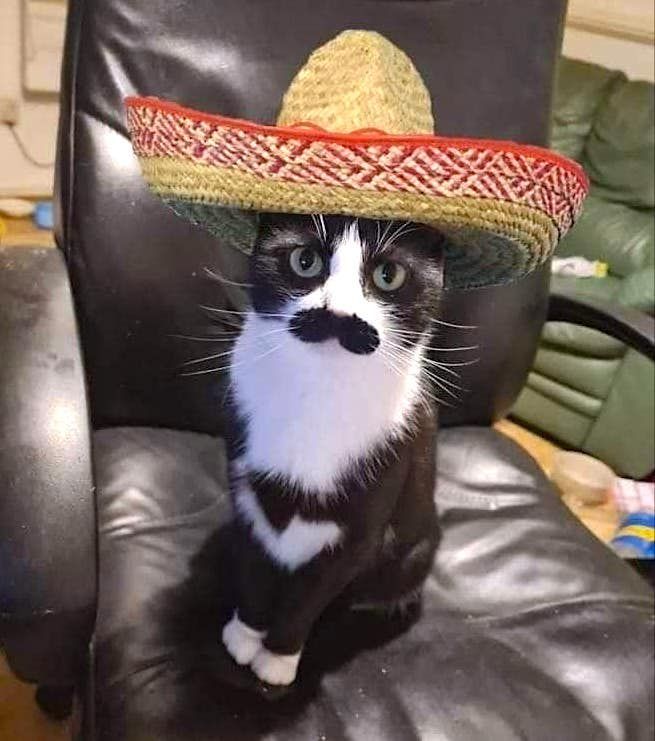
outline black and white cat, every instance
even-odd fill
[[[302,649],[315,621],[330,602],[346,590],[356,602],[392,604],[417,595],[429,571],[438,539],[438,522],[433,501],[436,413],[430,397],[426,356],[442,292],[444,235],[426,226],[330,216],[292,216],[273,214],[263,216],[251,264],[251,306],[231,356],[229,409],[231,413],[230,480],[238,533],[239,598],[237,608],[222,632],[223,643],[237,663],[250,666],[260,679],[271,684],[289,684],[294,680]]]

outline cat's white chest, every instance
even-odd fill
[[[407,423],[419,391],[419,357],[409,363],[405,373],[400,374],[389,366],[381,353],[363,356],[347,352],[334,340],[316,344],[303,343],[285,330],[283,321],[269,320],[250,314],[233,352],[231,378],[235,400],[247,423],[247,439],[243,459],[249,469],[282,475],[306,490],[329,494],[350,465],[359,460],[390,436],[399,433]]]

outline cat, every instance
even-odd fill
[[[223,643],[238,665],[248,665],[261,681],[283,686],[293,683],[304,644],[316,619],[335,598],[347,592],[354,603],[391,605],[417,596],[428,574],[439,539],[438,519],[433,500],[435,477],[436,408],[431,395],[428,350],[443,291],[444,234],[421,224],[318,215],[310,216],[263,214],[251,260],[251,305],[230,358],[230,383],[227,402],[231,433],[228,440],[229,474],[237,534],[238,605],[222,632]]]

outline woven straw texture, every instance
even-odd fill
[[[413,220],[450,229],[458,246],[449,257],[447,271],[452,285],[480,285],[503,282],[521,276],[545,262],[579,213],[588,186],[579,166],[545,150],[503,142],[443,138],[430,135],[433,126],[429,94],[408,57],[377,33],[347,31],[313,53],[297,75],[284,98],[277,127],[267,126],[201,113],[155,99],[132,98],[127,100],[129,132],[145,178],[152,189],[180,214],[211,231],[227,243],[248,250],[254,237],[254,220],[243,216],[243,211],[342,214],[374,218]]]
[[[296,76],[284,97],[277,123],[278,126],[293,126],[300,122],[309,122],[328,131],[346,133],[364,129],[374,129],[391,134],[433,134],[435,129],[432,113],[430,96],[418,72],[407,55],[377,32],[346,31],[312,53],[306,63]]]

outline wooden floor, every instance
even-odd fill
[[[0,654],[0,741],[62,741],[69,738],[69,724],[52,722],[40,713],[33,700],[34,688],[14,679]],[[503,420],[496,426],[502,433],[513,439],[531,454],[546,472],[550,471],[553,456],[558,448],[551,443],[507,420]],[[618,522],[617,512],[610,504],[599,507],[585,507],[573,502],[566,502],[572,510],[593,533],[606,542],[612,537]],[[52,246],[54,241],[51,233],[35,229],[29,220],[3,220],[8,227],[0,245],[27,245]]]
[[[0,741],[63,741],[70,738],[69,725],[65,722],[55,722],[50,720],[39,711],[34,701],[34,688],[13,678],[2,655],[0,653]]]
[[[40,229],[36,228],[30,219],[13,219],[0,215],[0,219],[2,219],[2,226],[0,226],[0,245],[5,246],[32,246],[53,247],[55,243],[52,231]]]

